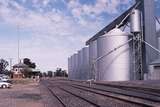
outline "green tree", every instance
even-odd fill
[[[53,71],[48,71],[47,74],[48,77],[53,77]]]
[[[68,75],[66,71],[67,70],[62,70],[62,68],[57,68],[55,74],[55,76],[62,77],[68,77]]]
[[[2,73],[6,71],[6,67],[9,65],[8,61],[4,60],[5,59],[0,59],[0,73]]]
[[[43,77],[47,77],[47,73],[45,72],[43,72],[42,75]]]
[[[24,58],[23,61],[23,63],[29,66],[30,68],[34,68],[35,69],[36,68],[36,64],[32,62],[31,61],[29,58]]]

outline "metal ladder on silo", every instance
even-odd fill
[[[143,69],[142,62],[143,64],[142,59],[143,59],[142,54],[142,35],[139,33],[134,33],[133,40],[133,55],[132,53],[133,57],[133,63],[134,75],[133,73],[134,77],[134,80],[143,80],[143,74],[144,76]]]

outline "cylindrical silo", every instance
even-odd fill
[[[74,77],[74,59],[72,54],[71,59],[71,78],[69,79],[73,79]]]
[[[83,57],[82,50],[79,50],[78,53],[78,71],[77,75],[78,75],[77,79],[82,79],[82,74],[81,76],[82,69],[83,65],[82,67],[83,61]]]
[[[74,79],[76,79],[78,78],[78,54],[76,54],[78,53],[74,54],[74,76],[75,74]]]
[[[70,80],[71,78],[71,57],[69,57],[68,60],[68,76]]]
[[[89,71],[89,79],[96,79],[96,76],[95,78],[97,71],[97,65],[95,61],[97,57],[97,40],[93,41],[89,44],[89,66],[90,70]]]
[[[75,79],[76,77],[75,78],[76,74],[76,54],[73,54],[72,65],[73,70],[72,68],[73,72],[72,70],[73,74],[71,75],[73,75],[72,79]]]
[[[121,45],[125,43],[129,40],[129,34],[121,31],[120,29],[116,28],[115,28],[106,34],[98,38],[97,43],[97,50],[98,50],[97,54],[98,58],[99,58],[105,55],[110,52],[112,52],[111,53],[104,57],[98,60],[97,61],[97,67],[98,71],[97,77],[98,75],[98,80],[105,81],[123,81],[130,80],[131,77],[130,72],[132,71],[131,69],[131,65],[132,63],[130,58],[131,53],[129,47],[130,49],[129,43],[121,47],[122,48],[114,49]],[[113,50],[113,52],[110,51]]]
[[[82,50],[83,58],[81,59],[83,59],[82,63],[83,61],[82,66],[82,71],[81,76],[82,74],[82,80],[88,80],[89,78],[89,47],[84,47]]]

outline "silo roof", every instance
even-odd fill
[[[111,30],[105,35],[114,35],[112,36],[117,35],[117,36],[120,35],[122,36],[122,35],[126,36],[127,35],[132,35],[130,33],[122,31],[122,30],[118,28],[115,28]]]

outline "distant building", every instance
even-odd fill
[[[31,69],[32,72],[29,72],[29,77],[31,78],[35,78],[39,77],[40,73],[40,70],[38,69]]]
[[[13,76],[13,78],[21,78],[25,77],[24,72],[25,74],[25,70],[29,68],[27,65],[20,62],[20,63],[14,65],[12,70]]]

